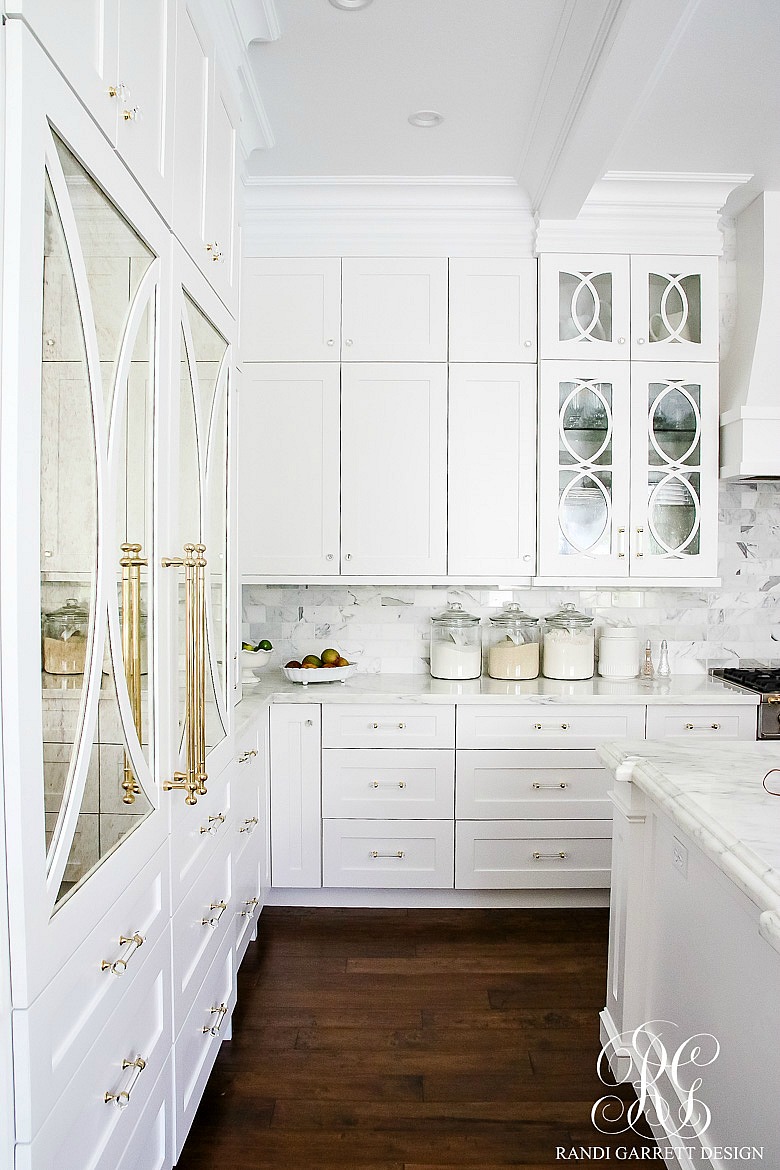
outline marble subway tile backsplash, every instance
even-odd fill
[[[333,645],[366,673],[428,673],[430,616],[455,600],[486,619],[509,601],[517,601],[534,617],[549,614],[567,599],[595,617],[597,627],[628,623],[652,641],[656,661],[661,638],[667,637],[673,673],[696,674],[743,659],[780,660],[780,483],[721,484],[720,507],[720,574],[723,585],[718,589],[679,588],[570,588],[498,589],[494,587],[353,585],[245,585],[243,589],[243,635],[254,640],[270,637],[282,661]]]

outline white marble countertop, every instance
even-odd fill
[[[759,700],[758,696],[720,680],[701,675],[683,675],[664,680],[613,680],[596,677],[588,680],[569,682],[540,678],[519,682],[506,682],[485,677],[459,682],[434,679],[428,675],[356,674],[345,682],[313,683],[305,686],[288,682],[280,670],[270,670],[256,679],[243,679],[243,701],[259,699],[276,703],[357,703],[381,701],[388,703],[458,703],[485,702],[546,704],[561,703],[592,704],[614,703],[643,705],[670,704],[730,704],[756,706]]]
[[[689,745],[673,741],[620,741],[597,748],[598,756],[615,773],[617,782],[631,781],[650,797],[746,895],[759,911],[759,932],[780,953],[780,798],[767,794],[761,783],[768,769],[780,766],[780,743],[735,741]],[[780,772],[768,781],[780,793]]]

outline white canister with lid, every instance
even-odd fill
[[[482,653],[480,635],[480,618],[464,611],[460,603],[451,603],[445,612],[431,616],[430,671],[434,678],[454,680],[480,678],[482,665]]]
[[[547,678],[565,680],[579,680],[592,678],[594,670],[595,648],[593,618],[578,612],[573,602],[563,604],[558,612],[545,618],[546,626],[543,643],[542,674]]]
[[[602,632],[599,641],[599,649],[598,672],[603,678],[623,679],[637,678],[639,671],[640,644],[636,630],[630,627],[609,627]]]

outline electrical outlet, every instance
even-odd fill
[[[672,855],[673,865],[684,878],[687,878],[688,866],[688,851],[686,846],[675,837],[673,840]]]

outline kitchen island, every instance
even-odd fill
[[[776,1023],[780,970],[780,798],[767,793],[761,783],[768,770],[780,767],[780,747],[765,743],[697,743],[624,741],[602,745],[597,754],[614,776],[613,857],[608,986],[601,1036],[614,1074],[641,1087],[643,1061],[650,1051],[651,1080],[661,1095],[654,1125],[663,1145],[674,1145],[680,1166],[780,1166],[780,1132],[775,1118],[780,1087],[780,1060]],[[690,1093],[696,1099],[692,1117],[685,1116]],[[684,1064],[673,1070],[673,1055],[680,1049]],[[777,773],[766,782],[780,792]],[[690,1061],[695,1046],[700,1050],[694,1066]]]

